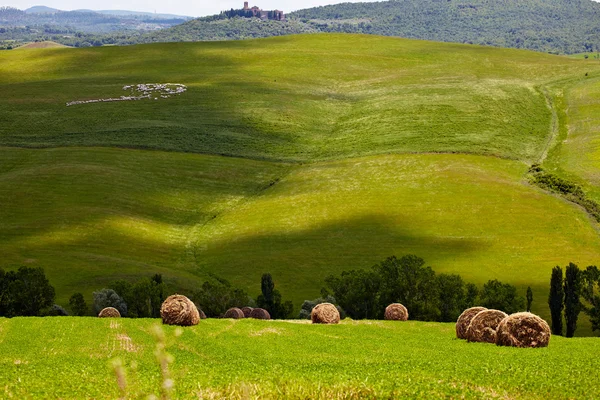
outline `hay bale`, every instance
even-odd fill
[[[534,314],[526,312],[519,312],[511,315],[503,319],[500,323],[497,329],[496,344],[500,346],[510,346],[523,348],[530,347],[548,347],[551,334],[550,328],[547,322],[538,316]]]
[[[252,312],[253,308],[251,307],[246,306],[241,309],[244,315],[244,318],[250,318],[250,316]]]
[[[488,309],[478,312],[472,319],[467,330],[467,340],[470,342],[479,342],[496,343],[496,331],[499,324],[503,319],[507,317],[507,314],[498,310]]]
[[[320,303],[315,306],[312,310],[311,315],[311,319],[313,324],[338,324],[340,320],[340,315],[337,309],[333,304],[329,303]]]
[[[169,296],[163,303],[160,310],[161,317],[164,324],[171,325],[188,326],[197,325],[200,319],[200,315],[197,308],[193,302],[185,296],[176,294],[175,295]]]
[[[224,318],[238,319],[242,319],[245,318],[243,313],[242,310],[236,307],[235,307],[228,309],[224,315]]]
[[[404,321],[408,320],[408,311],[405,306],[399,303],[394,303],[387,306],[385,310],[384,318],[385,320]]]
[[[111,307],[105,307],[107,308],[102,309],[98,315],[99,318],[120,318],[121,316],[120,312],[115,308]]]
[[[197,308],[199,313],[200,319],[207,319],[207,317],[205,313],[199,308]]]
[[[485,307],[472,307],[465,310],[459,317],[456,324],[456,334],[457,338],[462,339],[467,339],[467,330],[470,323],[474,316],[481,311],[487,310]]]
[[[252,318],[257,319],[270,320],[271,318],[269,313],[267,310],[260,308],[254,308],[251,313],[250,316]]]

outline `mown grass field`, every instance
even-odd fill
[[[593,338],[566,339],[553,336],[548,348],[538,349],[503,348],[488,344],[469,343],[455,339],[454,324],[426,323],[420,322],[346,321],[334,326],[319,326],[280,321],[234,320],[204,320],[197,326],[184,329],[164,326],[166,351],[174,358],[168,372],[174,383],[172,398],[241,399],[267,398],[316,399],[402,398],[535,399],[592,399],[600,396],[597,380],[599,341]],[[160,397],[163,380],[155,352],[157,345],[154,330],[159,320],[68,318],[28,318],[0,319],[0,378],[3,383],[0,392],[2,398],[107,398],[144,398],[151,393]],[[117,359],[126,371],[126,393],[120,392],[113,366]]]
[[[551,162],[562,167],[563,129],[553,130],[553,113],[561,117],[568,109],[569,122],[594,120],[594,111],[585,105],[595,102],[600,63],[524,51],[357,35],[307,35],[251,41],[211,43],[182,43],[84,49],[31,49],[0,54],[0,267],[43,266],[58,292],[57,302],[65,306],[69,295],[82,291],[90,302],[92,292],[119,278],[132,279],[161,272],[172,289],[190,291],[214,273],[257,295],[261,273],[271,272],[284,298],[293,300],[297,309],[303,300],[317,297],[325,276],[349,269],[367,268],[389,256],[413,253],[423,257],[436,271],[457,273],[478,285],[495,278],[534,290],[533,310],[547,317],[547,290],[551,267],[574,262],[582,266],[599,263],[600,243],[596,224],[579,208],[527,184],[526,168],[549,152]],[[129,83],[185,83],[188,92],[169,99],[87,104],[65,107],[68,101],[113,97],[128,94],[120,89]],[[594,135],[589,122],[581,123],[581,136]],[[577,159],[578,148],[566,159]],[[585,168],[593,174],[595,163]]]

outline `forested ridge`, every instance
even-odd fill
[[[153,31],[134,30],[102,34],[80,33],[75,36],[53,26],[48,30],[48,26],[32,30],[30,26],[24,32],[6,31],[4,35],[0,31],[0,42],[10,40],[18,42],[21,34],[22,41],[41,40],[52,40],[71,46],[113,44],[120,45],[159,42],[235,40],[303,33],[332,32],[361,33],[441,41],[527,49],[545,52],[568,54],[600,51],[600,3],[589,0],[394,0],[374,3],[345,3],[302,10],[288,14],[287,21],[262,20],[255,18],[232,17],[226,13],[196,19],[165,29]],[[0,11],[0,26],[10,27],[9,17],[3,19]],[[12,20],[17,17],[14,10],[5,10],[7,17],[10,11]]]

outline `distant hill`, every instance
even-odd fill
[[[34,6],[24,10],[24,12],[29,14],[42,13],[54,13],[62,11],[60,10],[44,6]]]
[[[22,46],[18,47],[18,49],[26,49],[53,48],[62,48],[67,47],[67,46],[51,41],[44,41],[40,42],[34,42],[26,44]]]
[[[8,29],[18,27],[28,27],[38,32],[39,36],[28,37],[25,39],[44,40],[43,35],[49,33],[63,33],[67,30],[72,30],[83,33],[102,34],[119,31],[149,31],[161,29],[177,25],[187,21],[190,17],[184,17],[154,14],[150,13],[140,13],[132,11],[107,11],[97,12],[89,10],[64,11],[42,6],[35,6],[24,11],[9,7],[0,7],[0,28]],[[50,32],[46,31],[49,26],[53,27]]]
[[[343,32],[366,33],[441,41],[478,44],[565,53],[573,53],[596,50],[600,50],[600,3],[588,0],[454,0],[450,1],[428,0],[402,0],[370,3],[346,3],[303,10],[292,13],[288,17],[297,19],[314,27],[323,32]]]
[[[242,39],[308,32],[329,32],[362,33],[450,42],[487,45],[565,54],[600,51],[600,3],[588,0],[454,0],[450,1],[428,0],[403,0],[368,3],[347,3],[306,9],[287,14],[287,22],[271,21],[261,21],[255,18],[228,18],[223,14],[201,18],[159,32],[126,39],[126,44],[162,41],[190,41]]]
[[[171,14],[160,14],[148,12],[133,11],[125,10],[74,10],[77,11],[93,12],[106,15],[123,16],[131,16],[144,17],[158,19],[192,19],[192,16],[186,16]]]

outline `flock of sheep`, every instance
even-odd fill
[[[75,105],[84,104],[104,102],[127,101],[131,101],[154,98],[157,101],[159,97],[165,99],[183,93],[187,90],[187,86],[180,84],[167,83],[163,84],[157,83],[150,83],[146,84],[128,85],[123,87],[123,90],[130,90],[130,96],[121,96],[118,98],[110,98],[83,100],[73,101],[66,103],[67,107]]]
[[[494,343],[500,346],[527,347],[547,347],[551,336],[550,328],[546,322],[538,316],[528,312],[522,312],[509,315],[501,311],[489,309],[482,307],[473,307],[464,311],[459,317],[456,324],[456,334],[459,339],[465,339],[471,342],[479,342]],[[176,294],[168,297],[163,303],[160,311],[163,323],[169,325],[188,326],[197,325],[201,319],[207,318],[203,312],[196,307],[194,303],[185,296]],[[311,313],[312,323],[323,324],[337,324],[340,320],[340,315],[336,307],[330,303],[322,303],[315,306]],[[239,319],[243,318],[270,319],[269,313],[261,308],[244,307],[244,308],[231,308],[225,314],[225,318]],[[408,310],[401,304],[395,303],[386,307],[384,319],[388,320],[403,321],[408,320]],[[99,317],[120,317],[119,311],[112,307],[108,307],[99,312]]]

